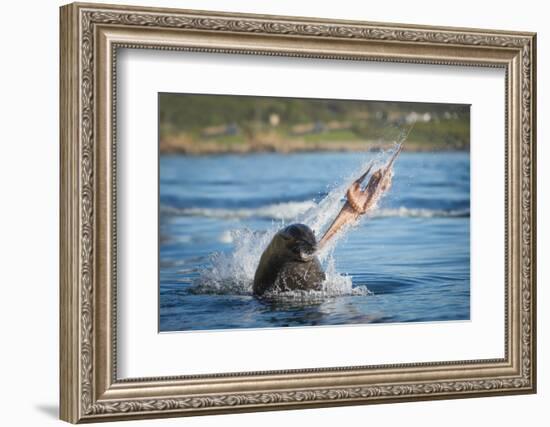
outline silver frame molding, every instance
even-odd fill
[[[314,19],[76,3],[61,7],[60,118],[61,159],[60,246],[60,417],[71,423],[285,409],[528,393],[536,392],[536,151],[535,130],[536,35],[532,33]],[[505,338],[503,359],[374,366],[362,366],[156,378],[117,379],[116,363],[116,62],[118,48],[155,49],[365,61],[380,61],[504,68],[507,82],[502,94],[506,98],[505,185],[506,190],[505,211]]]

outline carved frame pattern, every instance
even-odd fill
[[[535,83],[535,34],[381,24],[340,22],[292,18],[78,4],[63,6],[61,13],[62,28],[61,125],[69,129],[62,133],[62,166],[67,166],[67,173],[62,172],[61,238],[73,243],[71,247],[62,246],[61,315],[61,417],[70,422],[108,420],[112,419],[305,407],[482,395],[498,393],[526,393],[535,391],[535,130],[534,107]],[[106,397],[97,391],[97,340],[94,327],[98,313],[94,296],[99,284],[96,279],[97,199],[96,131],[97,87],[97,32],[102,26],[162,30],[286,37],[301,39],[346,40],[389,42],[411,47],[411,56],[372,56],[367,60],[384,60],[414,63],[461,64],[484,66],[502,66],[503,62],[454,58],[428,59],[414,55],[414,46],[425,46],[435,49],[445,45],[467,50],[472,47],[509,52],[513,58],[508,61],[508,79],[519,79],[518,91],[521,105],[509,106],[520,118],[517,141],[509,134],[512,144],[517,143],[521,161],[518,187],[521,206],[517,225],[521,235],[518,257],[521,288],[517,308],[519,312],[519,370],[515,375],[430,381],[400,381],[398,376],[389,384],[370,384],[349,386],[315,387],[305,383],[303,387],[281,390],[184,395],[177,397],[141,396],[137,398]],[[201,51],[366,60],[349,54],[318,53],[198,47],[189,49]],[[118,47],[182,49],[171,45],[146,45],[129,42]],[[519,64],[519,75],[510,76],[513,61]],[[112,361],[112,385],[116,385],[116,361]],[[116,117],[112,108],[112,127],[116,126]],[[115,64],[117,45],[113,45],[113,60]],[[436,366],[458,364],[450,362],[431,365]],[[186,381],[176,378],[161,381]],[[117,78],[113,75],[113,90]],[[346,369],[336,367],[332,372]]]

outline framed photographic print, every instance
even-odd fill
[[[536,332],[535,33],[449,28],[73,3],[61,8],[61,352],[61,418],[72,423],[82,422],[528,393],[536,391]]]

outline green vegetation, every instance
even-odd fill
[[[368,150],[381,148],[398,140],[410,130],[406,147],[410,150],[453,150],[469,148],[470,114],[468,105],[339,100],[305,99],[215,95],[159,94],[160,146],[162,152],[206,153],[227,152],[339,150]]]
[[[329,131],[304,135],[303,137],[306,142],[321,142],[344,141],[360,141],[363,139],[352,130],[336,130],[334,131]]]

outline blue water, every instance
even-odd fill
[[[344,234],[322,258],[328,275],[326,292],[311,296],[293,296],[269,302],[261,301],[251,295],[251,286],[255,267],[263,249],[277,229],[296,220],[305,222],[320,234],[341,207],[345,188],[375,154],[361,153],[323,153],[226,155],[193,157],[181,155],[160,156],[160,331],[173,331],[401,322],[465,320],[470,318],[470,161],[468,153],[405,153],[401,154],[395,165],[392,187],[375,212]]]

